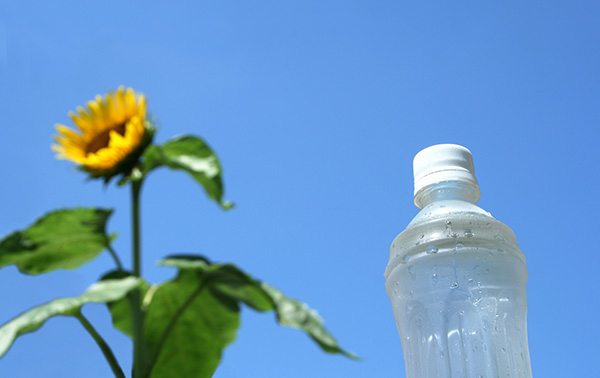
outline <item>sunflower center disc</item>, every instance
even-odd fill
[[[86,150],[86,155],[91,153],[95,153],[99,150],[108,146],[110,141],[110,132],[115,131],[123,136],[125,133],[125,123],[117,126],[111,129],[106,130],[100,133],[93,138],[91,142],[87,145]]]

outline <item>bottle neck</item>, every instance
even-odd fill
[[[425,187],[416,194],[414,198],[414,202],[417,207],[421,209],[433,202],[444,200],[462,200],[474,204],[479,200],[480,196],[479,187],[470,185],[463,182],[452,182],[450,181],[433,184]]]

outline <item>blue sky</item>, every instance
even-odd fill
[[[600,328],[598,324],[597,273],[600,260],[592,236],[598,232],[598,129],[600,118],[600,41],[599,4],[589,1],[416,2],[396,1],[267,1],[173,2],[168,6],[153,2],[106,1],[101,3],[12,1],[0,4],[0,107],[2,179],[0,202],[0,235],[25,227],[44,212],[61,207],[86,206],[116,207],[109,229],[120,234],[114,246],[127,262],[129,244],[129,191],[88,181],[67,162],[55,160],[50,149],[54,123],[70,123],[66,113],[98,94],[125,84],[148,95],[150,112],[160,121],[157,143],[184,132],[203,136],[217,152],[223,164],[227,198],[238,206],[226,213],[205,198],[202,190],[183,174],[159,170],[148,179],[143,194],[143,272],[152,283],[171,278],[173,272],[153,262],[174,252],[199,252],[217,261],[231,262],[317,309],[342,346],[365,358],[361,363],[322,353],[303,333],[276,325],[272,315],[244,311],[237,341],[226,350],[217,378],[260,377],[404,377],[403,356],[383,278],[391,242],[418,211],[412,203],[412,157],[421,149],[436,143],[459,143],[471,149],[482,194],[479,205],[513,229],[528,261],[528,334],[533,374],[541,377],[593,376]],[[96,346],[74,319],[56,318],[35,333],[20,338],[0,363],[0,377],[103,377],[112,374]],[[77,295],[114,265],[107,253],[80,269],[32,277],[20,275],[13,266],[0,270],[0,324],[32,306],[59,296]],[[89,305],[84,312],[107,339],[125,366],[131,364],[129,339],[112,329],[105,307]]]

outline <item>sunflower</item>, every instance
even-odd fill
[[[77,131],[60,124],[56,125],[58,133],[54,138],[58,144],[52,146],[53,150],[57,152],[57,158],[70,160],[76,163],[94,178],[103,177],[107,183],[112,177],[118,174],[128,175],[144,150],[152,140],[154,129],[146,114],[146,97],[142,94],[136,93],[130,88],[119,87],[115,92],[110,92],[104,96],[97,95],[95,99],[87,103],[87,110],[80,106],[76,112],[69,112],[69,116],[78,129]]]

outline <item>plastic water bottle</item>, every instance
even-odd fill
[[[387,292],[391,300],[396,323],[401,338],[407,378],[494,378],[498,377],[529,378],[531,373],[526,326],[526,284],[528,276],[524,256],[519,248],[512,230],[475,204],[480,199],[480,190],[474,174],[473,158],[469,150],[459,145],[441,144],[419,151],[414,160],[415,193],[413,202],[421,210],[404,231],[396,237],[391,246],[389,263],[385,272]]]

